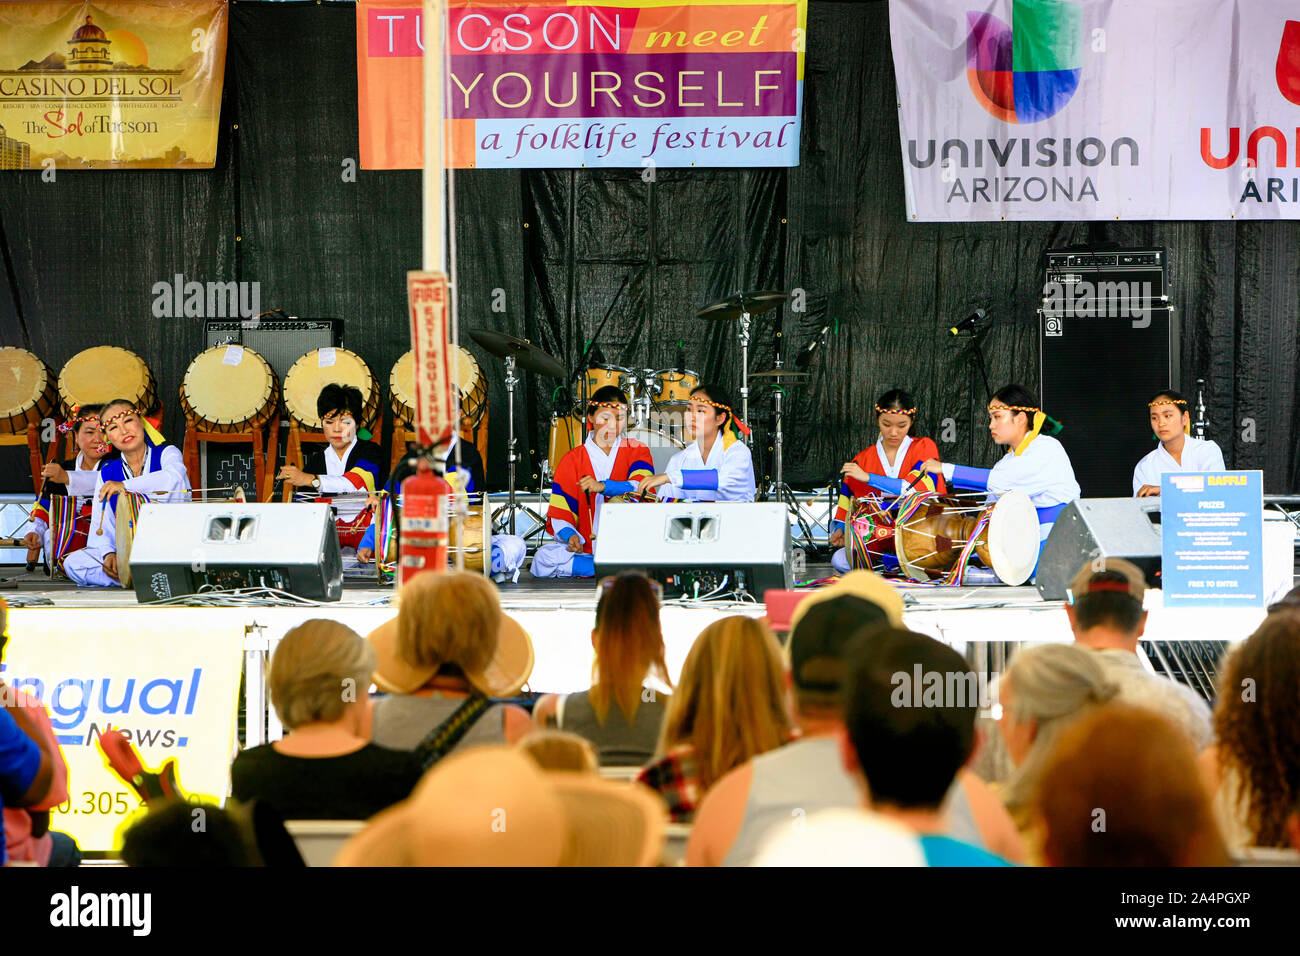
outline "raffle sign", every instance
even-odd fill
[[[1300,219],[1300,6],[1288,0],[889,0],[890,28],[896,78],[907,216],[911,220]]]
[[[555,3],[541,5],[495,0],[450,0],[447,30],[448,158],[451,166],[498,168],[625,167],[764,167],[797,165],[807,0],[717,0],[713,2],[618,0],[597,4]],[[358,0],[357,13],[360,151],[363,169],[421,168],[422,164],[422,6],[409,0]]]
[[[231,616],[228,626],[204,625],[191,609],[155,609],[121,617],[132,624],[113,624],[119,615],[100,609],[13,609],[3,671],[4,682],[37,698],[45,705],[68,767],[68,799],[51,813],[51,828],[72,834],[84,850],[105,851],[119,847],[126,825],[144,810],[133,790],[109,769],[96,743],[98,733],[111,728],[121,730],[136,746],[145,769],[160,770],[167,759],[176,759],[179,787],[191,797],[222,803],[229,788],[229,772],[234,750],[243,643],[243,620]]]
[[[1165,473],[1161,487],[1162,577],[1165,607],[1204,607],[1208,606],[1261,607],[1264,603],[1262,471],[1243,471],[1214,473]]]
[[[0,169],[211,168],[215,161],[227,39],[227,6],[224,0],[108,0],[90,4],[60,0],[22,0],[0,3]]]
[[[415,422],[421,444],[429,446],[450,441],[454,423],[449,356],[448,311],[448,284],[444,274],[436,272],[409,271],[407,277],[413,355],[415,400]]]

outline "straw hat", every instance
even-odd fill
[[[897,590],[885,579],[876,573],[858,568],[844,575],[831,584],[819,590],[799,603],[791,617],[790,630],[794,631],[802,617],[816,604],[846,594],[858,597],[877,605],[885,614],[891,626],[902,628],[903,601]]]
[[[659,860],[668,815],[661,799],[642,785],[607,781],[594,774],[543,771],[523,753],[509,747],[481,747],[442,759],[419,783],[410,798],[381,813],[342,847],[334,866],[652,866]]]
[[[374,630],[368,637],[378,659],[373,678],[379,689],[392,693],[409,693],[425,685],[444,663],[457,664],[476,690],[488,697],[510,697],[517,694],[531,675],[535,659],[531,639],[517,620],[499,611],[494,586],[480,576],[465,572],[419,575],[404,587],[399,615]],[[499,619],[494,649],[486,664],[477,668],[466,666],[464,661],[451,658],[442,661],[432,660],[426,648],[426,664],[414,664],[401,653],[400,626],[403,610],[422,601],[421,611],[427,615],[441,600],[451,602],[461,599],[466,602],[482,587],[491,590],[477,595],[484,620],[489,616]],[[447,621],[449,615],[433,615],[435,625]],[[463,644],[467,635],[460,633],[455,638]],[[417,621],[416,612],[411,610],[410,615]]]

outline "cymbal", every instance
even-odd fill
[[[787,384],[800,384],[812,378],[810,372],[787,369],[773,369],[756,372],[752,372],[747,376],[751,379],[778,379]]]
[[[774,309],[789,298],[789,293],[778,290],[763,290],[738,293],[697,311],[696,317],[702,319],[730,320],[739,318],[746,310],[751,316]]]
[[[525,340],[504,333],[488,330],[470,331],[471,338],[494,356],[503,358],[513,356],[517,365],[522,369],[553,378],[564,378],[566,374],[564,367],[554,358],[542,349]]]

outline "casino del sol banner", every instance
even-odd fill
[[[1291,0],[889,0],[890,27],[897,88],[907,215],[910,220],[1300,219],[1300,5]]]
[[[103,0],[97,4],[58,0],[17,0],[0,3],[0,169],[211,168],[215,161],[226,49],[228,13],[226,0]]]
[[[530,4],[512,0],[450,0],[446,41],[449,63],[448,164],[457,167],[512,168],[614,167],[764,167],[798,165],[807,0],[716,0],[712,1],[614,0],[597,4],[571,3]],[[422,167],[422,5],[412,0],[357,0],[360,159],[366,170]]]

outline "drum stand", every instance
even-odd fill
[[[750,338],[751,316],[745,305],[745,298],[742,293],[739,297],[742,309],[739,319],[738,334],[742,355],[742,382],[740,390],[741,400],[741,420],[748,426],[749,422],[748,407],[749,394],[748,377],[748,353]],[[752,429],[749,435],[744,436],[746,443],[752,446]]]
[[[507,354],[504,358],[506,370],[505,382],[508,400],[508,501],[506,507],[508,514],[505,524],[508,528],[511,535],[515,534],[515,521],[517,512],[521,509],[516,497],[516,466],[518,458],[516,446],[514,407],[515,388],[520,381],[515,373],[516,361],[515,356]]]

